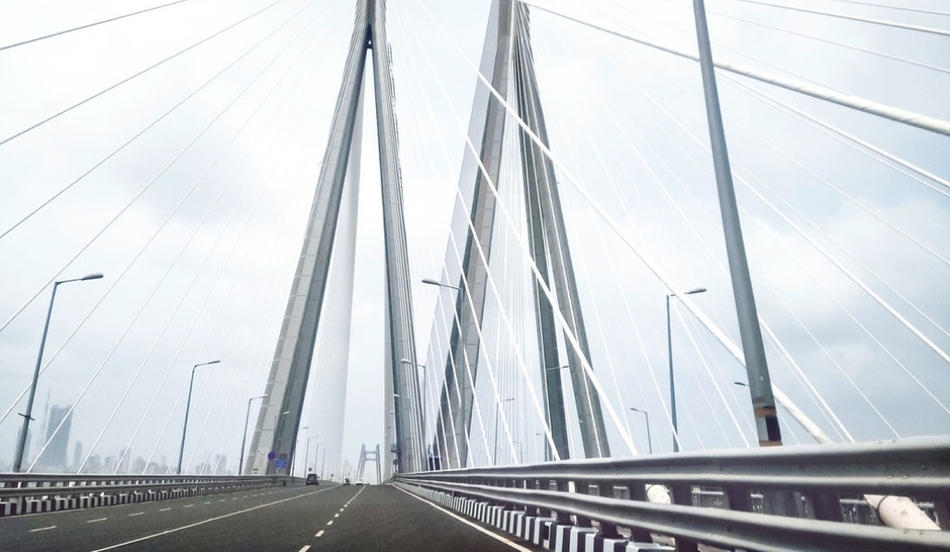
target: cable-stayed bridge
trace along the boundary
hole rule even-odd
[[[162,500],[139,513],[95,508],[68,513],[61,528],[39,516],[2,520],[20,549],[63,547],[63,530],[88,536],[81,547],[233,547],[281,534],[254,547],[460,546],[451,529],[427,541],[405,529],[408,520],[450,519],[393,488],[325,487],[351,477],[359,444],[380,442],[384,478],[463,517],[504,529],[522,546],[628,547],[625,541],[695,550],[696,543],[748,550],[946,548],[948,354],[948,107],[950,11],[940,5],[827,0],[798,5],[759,1],[617,3],[497,2],[442,6],[424,2],[181,2],[9,9],[3,20],[4,113],[0,141],[6,195],[0,217],[0,246],[6,265],[0,334],[5,385],[0,393],[4,514]],[[326,481],[318,492],[294,487],[309,472]],[[350,505],[363,511],[332,529]],[[110,523],[132,517],[116,539]],[[288,517],[306,520],[304,526],[280,529]],[[488,548],[473,532],[464,546]],[[367,533],[366,518],[387,520]]]

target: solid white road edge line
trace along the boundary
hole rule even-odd
[[[152,539],[158,537],[177,532],[241,514],[309,496],[330,490],[333,487],[329,488],[286,498],[219,516],[173,529],[166,530],[161,532],[91,551],[92,552],[103,552]]]
[[[420,501],[467,525],[507,545],[512,548],[521,552],[532,552],[532,551],[490,531],[445,509],[440,506],[399,487],[394,485],[395,488]]]

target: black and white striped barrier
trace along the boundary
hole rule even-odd
[[[203,481],[200,476],[190,482],[162,483],[151,488],[148,484],[132,485],[122,482],[114,484],[98,482],[103,478],[95,477],[96,485],[72,485],[60,484],[55,486],[25,485],[0,481],[0,517],[117,505],[207,495],[271,486],[284,483],[285,478],[234,478],[229,481]],[[8,480],[26,477],[8,475]],[[34,482],[45,476],[31,476]]]
[[[546,518],[461,496],[453,496],[449,493],[427,489],[401,483],[396,483],[399,487],[452,510],[545,548],[554,552],[621,552],[672,551],[673,547],[652,543],[635,543],[622,538],[609,538],[601,536],[596,529],[557,523],[555,518]]]

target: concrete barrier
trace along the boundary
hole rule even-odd
[[[552,518],[544,518],[490,503],[448,493],[404,484],[396,484],[401,488],[491,527],[497,528],[516,537],[556,552],[623,552],[672,551],[673,547],[652,543],[641,543],[631,542],[621,537],[608,538],[603,536],[594,528],[578,527],[568,524],[558,523]]]
[[[280,483],[281,479],[271,477],[256,479],[247,477],[197,476],[184,476],[185,481],[174,481],[175,477],[129,476],[113,477],[81,475],[77,476],[20,474],[1,474],[0,479],[0,517],[100,507],[215,494],[274,486]]]

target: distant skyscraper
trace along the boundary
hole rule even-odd
[[[225,474],[227,467],[227,456],[219,454],[215,456],[215,461],[214,474],[217,475]]]
[[[48,470],[59,471],[65,471],[67,466],[67,458],[69,437],[71,426],[71,415],[70,406],[62,407],[54,405],[49,408],[49,412],[46,430],[46,441],[49,443],[40,461],[40,465]],[[56,429],[62,424],[62,428],[56,433]]]
[[[28,430],[27,433],[26,439],[24,443],[23,460],[24,468],[29,465],[30,450],[32,431]],[[21,437],[23,429],[21,425],[18,431],[18,443]]]
[[[120,458],[118,469],[117,473],[126,474],[130,473],[130,461],[131,451],[125,448],[120,451],[119,459]]]
[[[72,471],[78,472],[79,468],[82,463],[82,442],[76,441],[74,445],[74,453],[73,458]]]
[[[98,474],[103,473],[103,468],[101,459],[98,454],[92,454],[89,459],[83,471],[85,473]]]

